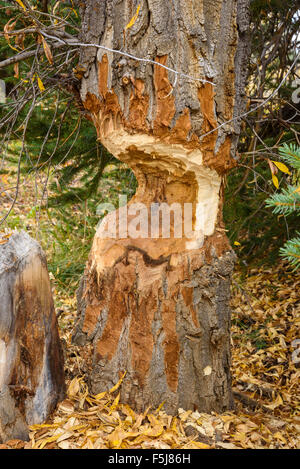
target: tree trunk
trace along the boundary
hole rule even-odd
[[[63,356],[59,338],[56,319],[45,257],[39,245],[24,232],[12,235],[7,243],[0,245],[0,442],[15,438],[26,439],[28,435],[27,425],[40,423],[46,420],[58,401],[63,398],[65,389]]]
[[[247,0],[176,0],[165,2],[154,0],[87,1],[82,13],[83,17],[82,40],[126,52],[151,62],[139,61],[104,49],[86,48],[82,51],[80,67],[86,71],[81,88],[82,100],[96,127],[99,139],[110,152],[133,169],[138,182],[137,193],[128,205],[106,216],[97,231],[79,292],[79,315],[74,338],[79,345],[92,344],[92,360],[90,378],[92,392],[96,393],[109,388],[127,371],[121,387],[121,398],[139,411],[165,403],[164,409],[173,414],[178,408],[222,411],[232,407],[230,368],[230,281],[235,257],[226,237],[222,216],[224,174],[236,164],[235,149],[239,128],[238,121],[230,122],[214,132],[209,132],[241,111],[246,72]],[[165,234],[164,220],[157,230],[153,229],[152,215],[160,210],[172,211],[170,233]],[[178,223],[177,214],[185,214],[186,218]],[[138,17],[126,28],[136,11]],[[191,80],[187,75],[205,80]],[[182,73],[170,72],[165,66]],[[188,203],[191,211],[185,212]]]

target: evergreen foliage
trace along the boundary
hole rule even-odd
[[[292,167],[295,171],[294,180],[295,178],[296,185],[289,185],[279,193],[275,194],[266,200],[267,207],[271,207],[273,209],[273,213],[287,216],[293,213],[300,214],[300,148],[293,144],[288,145],[286,144],[281,147],[279,152],[282,159]],[[280,254],[285,259],[296,269],[300,268],[300,235],[298,232],[296,237],[286,242],[284,246],[280,250]]]

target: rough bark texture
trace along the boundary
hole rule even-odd
[[[65,392],[63,357],[58,331],[46,261],[45,257],[39,245],[24,232],[13,234],[7,243],[0,246],[0,441],[4,441],[14,438],[26,439],[28,435],[27,425],[44,422],[59,400],[63,398]]]
[[[223,189],[223,175],[236,164],[234,153],[240,124],[234,121],[208,135],[204,135],[241,112],[245,80],[247,0],[174,0],[166,2],[155,0],[120,0],[86,1],[82,10],[83,22],[83,40],[152,60],[194,77],[206,79],[214,83],[200,83],[175,74],[157,65],[141,62],[96,48],[85,48],[82,52],[80,65],[86,69],[81,92],[83,102],[96,126],[98,137],[111,153],[131,166],[138,180],[138,191],[127,207],[129,223],[133,220],[132,204],[142,202],[150,210],[140,218],[140,226],[146,227],[152,202],[192,206],[191,222],[194,230],[193,237],[175,237],[175,226],[171,227],[170,240],[158,235],[156,239],[150,238],[149,231],[145,237],[124,236],[118,232],[125,209],[117,210],[117,239],[101,237],[98,229],[79,292],[79,314],[74,339],[80,345],[91,343],[93,353],[90,377],[92,392],[99,392],[112,386],[123,372],[127,372],[121,388],[121,398],[139,410],[165,402],[165,410],[174,413],[179,408],[222,411],[232,406],[230,382],[230,314],[228,306],[234,255],[227,240],[222,219]],[[137,19],[131,28],[125,29],[139,3],[141,7]],[[101,225],[108,226],[113,217],[110,213]],[[201,215],[197,209],[200,203],[202,208]]]

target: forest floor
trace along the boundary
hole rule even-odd
[[[13,229],[24,229],[33,236],[37,236],[46,251],[54,292],[60,332],[65,354],[65,366],[68,390],[66,399],[60,403],[54,414],[43,424],[31,427],[29,443],[13,440],[2,446],[9,448],[59,448],[66,449],[89,448],[132,448],[178,449],[217,448],[221,449],[248,448],[300,448],[300,386],[300,365],[297,361],[297,351],[300,347],[295,341],[300,338],[300,276],[290,271],[287,266],[280,263],[271,267],[237,269],[234,275],[232,290],[232,370],[235,410],[221,414],[209,414],[180,410],[176,416],[166,415],[162,406],[155,410],[149,410],[143,414],[137,414],[128,406],[119,401],[119,382],[108,392],[93,396],[87,391],[86,366],[79,347],[72,345],[71,338],[74,321],[76,317],[76,301],[75,288],[78,282],[96,225],[95,202],[72,205],[72,222],[67,218],[65,212],[57,209],[45,210],[37,217],[38,210],[36,201],[35,184],[31,178],[22,181],[17,203],[3,230],[9,233]],[[13,186],[14,176],[8,175],[0,183],[0,219],[11,206],[11,198],[8,192],[1,192],[7,187]],[[102,185],[101,192],[111,195],[109,184],[111,176],[109,172]],[[119,188],[126,183],[120,178]]]

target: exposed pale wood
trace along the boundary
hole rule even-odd
[[[153,202],[184,205],[187,201],[193,204],[192,222],[195,233],[193,239],[174,237],[174,226],[170,238],[132,238],[103,239],[97,231],[79,294],[79,314],[74,340],[81,345],[92,342],[93,362],[90,372],[90,382],[93,393],[99,392],[113,385],[122,373],[127,372],[121,388],[121,398],[140,411],[165,401],[165,410],[174,413],[179,408],[222,411],[233,406],[230,379],[230,327],[229,295],[234,256],[226,237],[222,217],[223,191],[223,175],[236,164],[235,151],[240,124],[235,121],[204,137],[200,137],[242,111],[246,69],[248,0],[173,0],[169,2],[154,0],[141,0],[139,17],[130,29],[125,29],[138,5],[130,0],[86,1],[82,7],[83,25],[83,39],[150,59],[184,73],[212,81],[215,85],[201,83],[178,76],[176,84],[174,74],[157,65],[145,64],[102,50],[90,49],[81,51],[81,64],[86,70],[81,89],[82,100],[96,126],[98,137],[110,152],[133,169],[138,181],[138,191],[128,206],[140,201],[149,208]],[[204,245],[198,230],[199,214],[196,209],[200,202],[205,207],[203,232],[205,236]],[[108,215],[103,223],[108,225],[112,215]]]
[[[38,243],[28,236],[25,232],[13,234],[7,243],[0,245],[0,440],[4,441],[14,438],[26,439],[28,432],[27,425],[44,422],[54,408],[56,404],[64,395],[64,366],[49,278],[45,256]]]

